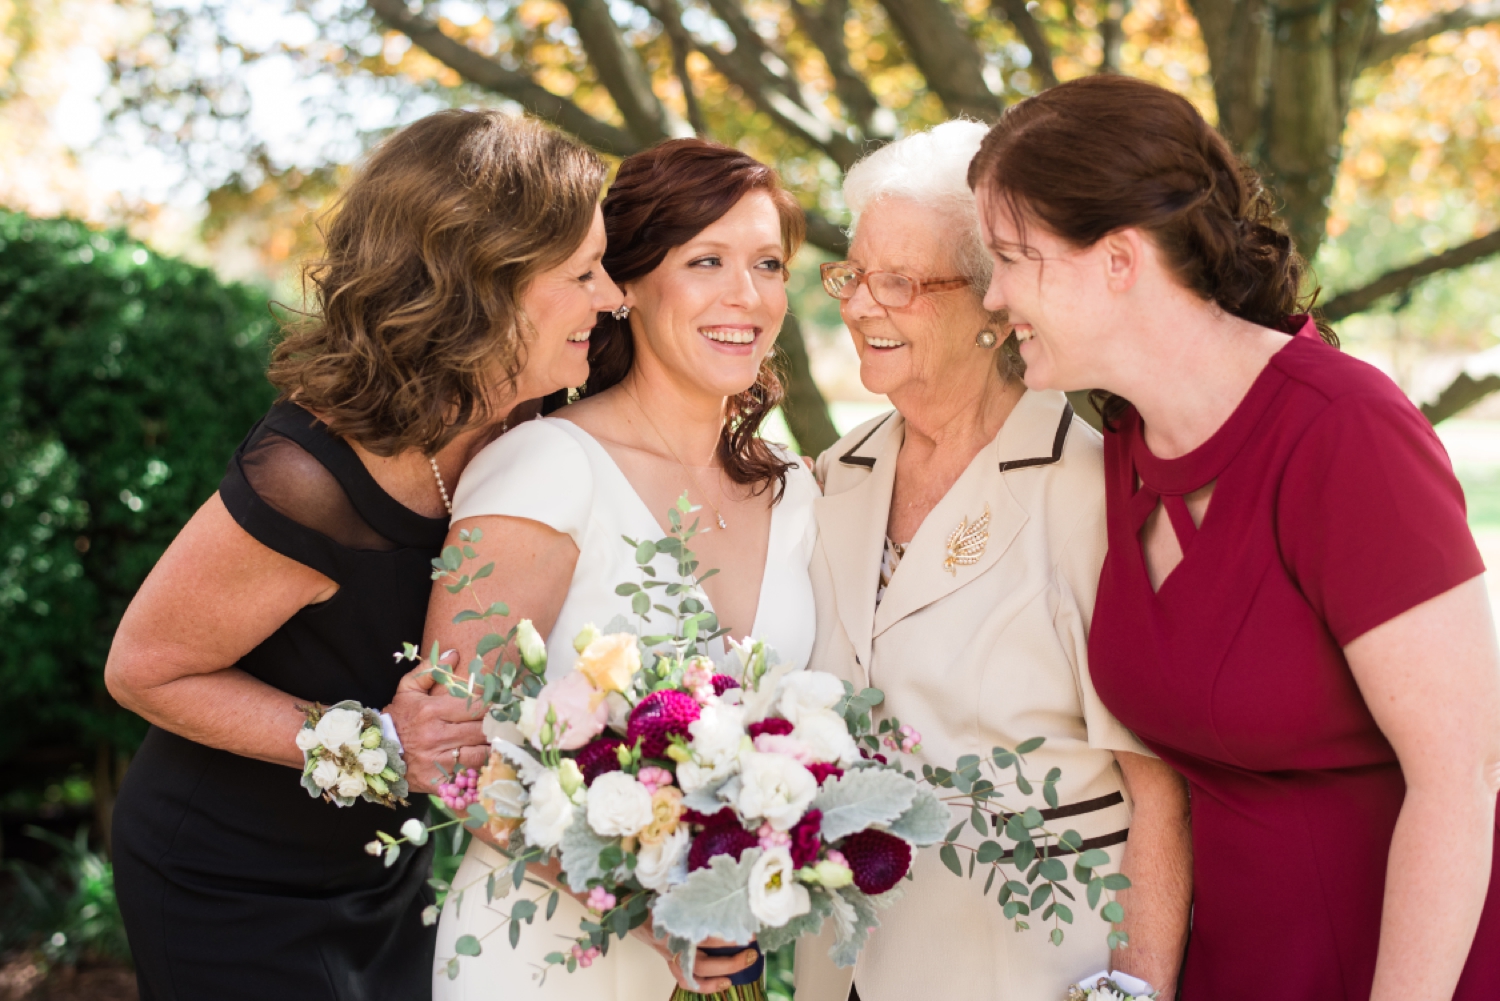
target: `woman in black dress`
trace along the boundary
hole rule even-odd
[[[501,432],[521,402],[585,381],[588,329],[622,297],[599,266],[605,242],[597,205],[606,170],[594,155],[540,124],[491,112],[449,111],[425,118],[384,141],[349,189],[327,233],[327,255],[308,272],[320,310],[279,344],[269,372],[282,397],[236,451],[223,482],[164,554],[122,619],[105,674],[113,696],[153,724],[121,790],[114,821],[116,881],[144,1000],[424,998],[429,993],[434,931],[421,922],[431,850],[408,852],[389,868],[362,850],[378,830],[396,832],[447,767],[480,765],[487,753],[474,709],[404,672],[392,655],[422,635],[431,571],[447,530],[448,490],[471,455]],[[352,700],[390,715],[403,746],[414,805],[397,811],[361,801],[346,810],[308,795],[299,783],[301,705]]]

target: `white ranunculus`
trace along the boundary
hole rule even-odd
[[[311,728],[305,727],[298,731],[295,739],[297,748],[305,752],[309,751],[316,747],[320,746],[321,741],[317,731]]]
[[[341,771],[336,763],[330,760],[324,759],[317,764],[312,773],[312,778],[314,782],[320,789],[327,790],[332,788],[338,784],[341,775]]]
[[[807,670],[787,673],[781,681],[778,705],[781,715],[794,724],[799,723],[802,712],[832,709],[845,695],[842,681],[827,672]]]
[[[764,925],[771,927],[781,927],[793,918],[807,913],[812,906],[809,891],[796,880],[794,871],[795,867],[789,851],[786,847],[774,847],[764,851],[751,867],[748,886],[749,906],[756,918]]]
[[[740,771],[741,787],[736,806],[743,817],[764,819],[774,830],[787,831],[799,821],[818,792],[818,784],[812,773],[792,758],[784,755],[749,751],[740,756]]]
[[[806,745],[815,761],[826,763],[849,764],[859,759],[858,749],[843,718],[831,710],[803,710],[791,736]]]
[[[654,820],[651,793],[633,776],[621,770],[600,775],[589,788],[587,800],[587,821],[594,832],[604,837],[620,837],[635,836]]]
[[[388,760],[386,752],[381,748],[362,750],[357,756],[357,760],[364,771],[368,774],[378,774],[386,767]]]
[[[746,743],[745,718],[742,708],[717,701],[711,701],[702,707],[699,718],[689,725],[690,746],[695,761],[681,765],[677,774],[684,791],[690,793],[723,780],[733,773],[737,765],[737,760]]]
[[[336,792],[341,796],[349,798],[356,798],[362,795],[366,789],[364,777],[345,773],[339,780]]]
[[[345,747],[357,751],[361,746],[361,737],[364,724],[362,715],[354,710],[335,708],[327,711],[320,719],[315,729],[320,742],[327,750],[336,752]]]
[[[574,806],[564,790],[555,772],[545,768],[537,777],[529,792],[529,800],[524,810],[523,834],[531,845],[546,850],[554,848],[572,822]]]
[[[672,886],[685,880],[687,876],[686,858],[691,839],[686,825],[681,825],[670,835],[655,843],[642,845],[637,856],[636,877],[647,889],[663,893]]]

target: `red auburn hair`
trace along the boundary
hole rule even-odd
[[[783,250],[789,260],[805,239],[805,215],[772,168],[729,146],[699,138],[670,139],[624,160],[602,206],[608,241],[602,267],[621,286],[637,280],[659,267],[670,250],[686,243],[730,211],[746,195],[761,190],[771,198],[779,217]],[[779,501],[790,464],[781,460],[757,434],[762,421],[783,398],[783,389],[773,363],[774,351],[764,361],[753,385],[727,401],[724,427],[717,452],[724,469],[732,481],[762,491],[776,481]],[[621,382],[633,364],[635,349],[629,323],[601,312],[590,341],[590,375],[581,395],[592,396]]]

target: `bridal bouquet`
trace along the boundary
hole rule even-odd
[[[1021,764],[1040,741],[960,759],[953,769],[903,770],[899,755],[917,750],[921,734],[891,718],[872,730],[871,711],[884,697],[875,688],[861,691],[825,672],[790,670],[761,640],[730,641],[722,667],[705,655],[706,643],[723,635],[701,598],[697,563],[687,545],[697,526],[684,529],[685,497],[669,514],[671,533],[658,541],[623,540],[634,549],[642,582],[619,585],[639,622],[618,618],[602,632],[590,625],[572,642],[578,657],[570,670],[547,679],[547,646],[528,621],[482,640],[466,675],[452,672],[435,646],[427,665],[453,694],[483,699],[493,754],[479,774],[455,775],[439,789],[455,820],[500,847],[510,861],[485,881],[487,901],[516,892],[506,927],[512,946],[539,913],[551,919],[563,890],[528,873],[529,867],[558,863],[561,883],[589,908],[571,948],[547,955],[547,968],[587,966],[649,917],[690,978],[697,943],[712,937],[775,951],[833,922],[835,963],[852,966],[884,906],[896,900],[916,849],[941,843],[942,860],[962,875],[958,851],[969,851],[968,871],[989,870],[988,895],[1001,864],[1013,865],[1028,881],[1002,880],[999,904],[1017,923],[1055,895],[1043,918],[1070,923],[1066,867],[1053,855],[1082,850],[1077,832],[1049,833],[1037,810],[1005,811],[994,803],[1007,783],[985,777],[981,770],[1014,769],[1016,786],[1032,791]],[[480,536],[473,531],[435,561],[435,576],[457,594],[491,571],[461,572]],[[1123,876],[1095,876],[1103,851],[1080,853],[1073,870],[1095,907],[1102,891],[1128,885]],[[485,945],[473,936],[460,937],[446,971],[456,978],[460,956],[478,956]],[[381,838],[385,854],[427,839],[426,827]],[[992,840],[970,849],[956,840],[970,822],[985,835],[1014,841],[1011,851]],[[478,602],[455,621],[507,616],[505,604]],[[660,580],[653,564],[661,552],[677,562],[677,581]],[[1049,803],[1055,800],[1056,769],[1042,783]],[[484,657],[513,645],[518,662]],[[950,829],[955,804],[970,814]],[[671,621],[653,633],[653,612]]]

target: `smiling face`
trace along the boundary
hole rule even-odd
[[[981,330],[991,329],[1002,342],[1007,330],[994,322],[971,286],[922,294],[903,307],[886,307],[874,301],[866,284],[861,284],[851,299],[840,301],[841,315],[850,332],[861,363],[860,375],[864,386],[872,392],[888,395],[899,409],[901,396],[942,392],[959,381],[994,377],[993,355],[986,353],[981,363],[974,340]],[[850,252],[850,262],[862,270],[895,272],[917,280],[949,279],[963,273],[952,248],[951,226],[960,224],[934,208],[901,198],[885,198],[868,207],[860,217]]]
[[[788,309],[780,217],[769,194],[756,190],[745,195],[727,213],[684,244],[670,250],[659,266],[627,287],[625,303],[633,307],[630,322],[636,350],[636,365],[665,369],[679,384],[692,386],[709,396],[730,397],[753,386],[761,365],[773,345]]]
[[[993,267],[990,287],[984,302],[989,309],[1007,309],[1018,339],[1020,352],[1026,363],[1025,384],[1032,389],[1080,390],[1105,386],[1109,349],[1116,339],[1111,335],[1112,307],[1103,242],[1080,251],[1034,220],[1027,220],[1024,236],[1004,202],[983,188],[977,194],[981,228]]]
[[[521,309],[527,321],[525,366],[518,378],[516,400],[536,399],[561,389],[581,386],[587,380],[589,336],[599,313],[613,310],[621,302],[621,293],[602,268],[601,261],[607,243],[602,213],[596,208],[590,232],[578,249],[563,263],[537,275],[521,295]]]

